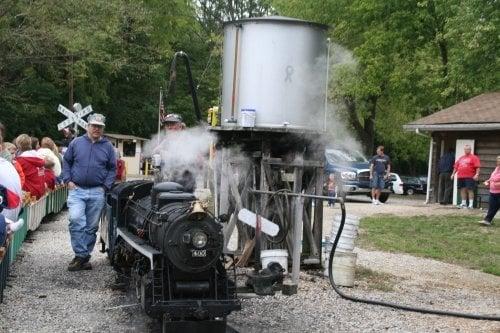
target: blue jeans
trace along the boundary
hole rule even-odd
[[[371,181],[371,188],[374,189],[384,189],[385,185],[384,174],[378,174],[377,172],[373,172],[373,177]]]
[[[335,196],[335,192],[334,190],[332,191],[329,190],[328,192],[328,196],[334,198]],[[328,206],[334,206],[335,202],[335,200],[328,200]]]
[[[74,252],[77,257],[88,257],[92,253],[96,240],[96,234],[98,229],[100,216],[105,203],[104,188],[102,187],[82,188],[78,187],[69,191],[67,203],[69,211],[69,229],[71,240],[71,244]]]
[[[500,208],[500,193],[491,193],[490,191],[489,201],[489,205],[487,214],[485,218],[486,221],[491,222],[496,214]]]

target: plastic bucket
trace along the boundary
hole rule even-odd
[[[272,250],[262,250],[261,253],[261,263],[263,268],[266,268],[268,264],[272,262],[276,262],[280,264],[284,269],[284,274],[288,274],[288,252],[287,250],[279,249],[276,249]]]
[[[355,246],[354,244],[355,238],[351,237],[347,237],[341,236],[337,245],[337,250],[347,252],[351,252],[353,251]]]
[[[256,117],[256,113],[255,109],[241,109],[241,126],[244,127],[255,127]]]
[[[342,233],[337,246],[337,250],[348,252],[353,251],[355,241],[358,235],[359,217],[352,215],[346,215],[346,218]],[[341,215],[336,215],[335,217],[330,239],[333,241],[335,238],[341,223]]]
[[[347,235],[353,237],[357,236],[358,232],[358,228],[356,226],[348,224],[344,224],[344,226],[342,232],[342,236]],[[334,233],[336,236],[336,234],[339,229],[340,224],[339,222],[335,222],[333,226]]]
[[[350,287],[354,287],[355,270],[357,257],[357,253],[347,252],[342,252],[336,251],[334,256],[332,269],[333,279],[336,284],[341,286]],[[324,275],[328,277],[328,259],[325,263],[325,268]]]
[[[345,225],[355,225],[356,227],[360,225],[359,224],[360,220],[358,216],[347,214],[346,216]],[[341,219],[341,215],[335,215],[334,220],[335,222],[339,222],[340,224]]]

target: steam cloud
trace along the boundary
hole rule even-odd
[[[162,163],[162,175],[164,180],[169,180],[173,181],[179,174],[189,170],[195,177],[200,175],[203,169],[204,165],[208,160],[210,144],[216,142],[216,137],[204,127],[195,127],[180,131],[171,131],[167,133],[154,136],[148,143],[145,148],[145,156],[151,156],[154,154],[160,154]]]
[[[344,84],[348,76],[356,72],[357,62],[352,53],[352,52],[338,44],[332,43],[331,45],[329,67],[329,96],[327,108],[326,127],[326,140],[325,144],[327,148],[341,149],[347,151],[354,151],[363,152],[363,147],[353,134],[353,130],[349,126],[345,118],[344,105],[335,99],[335,94],[339,89],[339,85]]]

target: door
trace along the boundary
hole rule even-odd
[[[464,146],[466,145],[470,145],[472,150],[472,153],[474,153],[474,146],[475,140],[471,139],[457,139],[456,141],[455,154],[455,160],[457,160],[460,156],[464,155]],[[457,205],[458,203],[458,196],[459,194],[457,188],[457,179],[456,174],[454,178],[453,191],[453,205]]]

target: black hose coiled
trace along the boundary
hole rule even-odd
[[[336,248],[344,226],[346,217],[345,204],[343,199],[340,198],[335,200],[340,203],[342,214],[341,222],[330,253],[329,256],[329,263],[328,268],[329,280],[333,288],[342,298],[356,302],[357,302],[388,307],[401,310],[416,312],[427,314],[441,315],[458,317],[470,319],[483,320],[500,321],[500,316],[495,316],[481,315],[457,312],[431,309],[414,307],[395,303],[366,299],[348,295],[341,291],[335,283],[333,279],[333,260]]]

